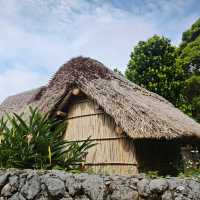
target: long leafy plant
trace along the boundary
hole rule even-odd
[[[30,108],[29,110],[30,114],[27,120],[24,119],[24,115],[12,114],[8,114],[6,120],[2,118],[0,121],[0,168],[18,168],[25,169],[23,168],[38,169],[53,169],[57,168],[66,170],[70,170],[79,169],[81,165],[85,162],[85,156],[90,148],[95,145],[88,139],[82,143],[78,142],[71,142],[63,140],[63,135],[66,129],[66,122],[60,121],[50,118],[47,114],[45,115],[41,114],[38,109],[34,109]]]

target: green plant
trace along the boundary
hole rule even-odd
[[[56,120],[49,117],[48,114],[44,115],[40,113],[37,109],[29,109],[30,114],[27,120],[23,119],[24,115],[21,116],[16,114],[7,114],[7,120],[1,118],[0,125],[0,135],[1,139],[0,148],[0,168],[9,168],[11,167],[16,168],[47,169],[55,169],[72,170],[80,169],[81,164],[85,161],[85,156],[89,148],[90,148],[94,145],[89,139],[81,143],[77,142],[70,142],[63,140],[63,135],[66,129],[66,122]]]
[[[196,169],[192,168],[194,169],[187,170],[187,172],[180,172],[178,176],[183,178],[186,177],[191,177],[196,179],[200,181],[200,168]]]
[[[180,50],[181,50],[189,44],[187,43],[190,43],[196,40],[196,39],[200,34],[200,18],[198,18],[192,25],[189,29],[184,32],[183,31],[182,37],[182,41],[180,45]]]
[[[146,41],[140,41],[134,48],[131,55],[125,74],[128,79],[144,87],[149,90],[158,94],[164,97],[170,101],[176,106],[181,99],[181,92],[183,79],[182,78],[182,69],[177,67],[176,66],[176,47],[172,45],[168,38],[157,36],[159,35],[155,35]]]
[[[148,171],[144,174],[147,174],[145,175],[151,178],[154,178],[159,177],[159,171]]]
[[[183,70],[184,84],[184,88],[182,91],[185,100],[184,107],[184,109],[182,105],[178,107],[187,114],[188,114],[199,122],[200,122],[200,92],[199,88],[200,82],[200,17],[189,29],[182,34],[182,42],[180,46],[177,51],[176,66],[176,67],[181,69]]]

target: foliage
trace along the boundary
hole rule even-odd
[[[181,50],[183,48],[189,43],[195,40],[200,34],[200,17],[191,27],[191,28],[184,32],[183,31],[182,38],[182,42],[180,46]]]
[[[171,45],[169,39],[155,35],[146,41],[140,41],[131,54],[131,58],[129,62],[128,67],[125,73],[126,77],[130,80],[164,97],[174,104],[177,107],[187,114],[195,119],[200,122],[200,92],[199,94],[200,79],[200,17],[188,30],[183,33],[182,38],[182,42],[179,48],[176,48]]]
[[[185,177],[189,177],[198,178],[200,181],[200,147],[198,143],[196,144],[187,144],[186,146],[182,146],[181,148],[182,162],[182,168],[181,168],[177,171],[179,172],[178,176]]]
[[[192,168],[194,169],[191,169],[186,172],[180,172],[178,176],[182,178],[189,177],[195,178],[196,179],[200,181],[200,168],[196,169]]]
[[[196,40],[192,42],[187,44],[188,45],[184,47],[186,48],[182,48],[180,52],[179,50],[179,55],[177,59],[177,67],[181,68],[184,70],[184,74],[186,77],[187,78],[191,76],[193,74],[200,75],[200,34],[196,39]]]
[[[200,76],[194,75],[192,76],[188,79],[186,80],[185,84],[186,86],[184,92],[186,97],[188,101],[189,102],[191,103],[195,97],[200,96]]]
[[[190,109],[191,116],[197,120],[198,121],[200,121],[200,76],[198,75],[191,75],[191,77],[186,80],[184,84],[184,89],[183,94],[187,103],[187,108]]]
[[[20,168],[43,169],[62,169],[67,170],[79,168],[84,159],[88,149],[94,145],[88,140],[82,143],[74,142],[70,142],[63,140],[63,134],[66,128],[66,123],[52,119],[46,114],[46,115],[41,114],[37,109],[30,108],[30,114],[27,120],[22,119],[24,115],[20,116],[16,114],[12,115],[7,115],[7,120],[2,119],[0,122],[0,131],[2,140],[0,144],[0,168]]]
[[[169,39],[155,35],[146,41],[140,41],[131,54],[131,58],[129,62],[128,67],[125,73],[127,78],[132,81],[142,86],[143,86],[149,90],[161,95],[176,105],[181,99],[180,92],[182,85],[182,73],[183,73],[182,69],[175,66],[176,52],[176,47],[172,46]]]
[[[184,80],[185,78],[183,94],[184,98],[186,101],[187,108],[190,109],[190,113],[193,118],[200,122],[200,89],[199,91],[200,83],[200,17],[191,27],[191,28],[184,32],[182,36],[182,42],[179,49],[177,54],[178,56],[176,62],[177,67],[182,69],[184,73],[183,74]]]
[[[194,117],[199,123],[200,121],[200,96],[196,97],[193,99],[191,107],[192,107],[192,117]]]
[[[148,171],[144,174],[147,174],[145,175],[151,178],[161,177],[159,175],[159,171]]]
[[[114,68],[114,72],[118,74],[119,75],[124,76],[122,72],[117,68]]]

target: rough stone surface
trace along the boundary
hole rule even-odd
[[[162,196],[162,200],[169,200],[174,199],[172,197],[172,193],[169,191],[168,191],[164,192],[164,194]]]
[[[31,200],[35,198],[38,194],[40,190],[40,179],[38,175],[34,175],[30,176],[30,174],[25,184],[22,188],[21,190],[21,194],[24,195],[22,196],[29,200]]]
[[[65,186],[63,181],[58,178],[54,177],[50,178],[52,177],[49,177],[45,179],[45,183],[47,187],[48,193],[49,193],[51,197],[58,198],[58,199],[62,197],[64,197],[65,191]]]
[[[8,175],[9,174],[4,174],[0,176],[0,189],[3,187],[7,179]]]
[[[152,192],[154,192],[161,193],[167,189],[168,185],[167,181],[164,179],[154,179],[153,181],[152,179],[149,185],[151,193]]]
[[[140,196],[147,197],[151,194],[149,184],[150,182],[151,181],[145,178],[141,180],[140,180],[137,185],[138,187],[138,191],[140,195]]]
[[[184,179],[172,177],[165,178],[157,178],[151,179],[143,174],[132,176],[127,176],[113,175],[109,176],[90,174],[83,173],[79,174],[66,173],[61,171],[52,170],[52,171],[17,170],[12,169],[13,170],[0,170],[0,200],[58,200],[56,199],[65,200],[137,200],[200,200],[200,183],[199,181],[187,178]]]

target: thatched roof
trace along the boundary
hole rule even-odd
[[[192,119],[187,116],[162,97],[143,88],[127,80],[123,77],[116,74],[107,68],[101,63],[95,60],[88,58],[79,57],[71,60],[62,66],[54,76],[47,86],[43,89],[38,98],[38,91],[37,94],[37,98],[33,99],[31,105],[35,105],[45,112],[50,112],[54,111],[66,95],[69,95],[70,91],[75,87],[79,87],[85,94],[99,104],[104,110],[108,114],[112,117],[118,125],[122,127],[125,132],[132,138],[138,139],[143,138],[158,138],[156,139],[164,138],[168,139],[188,137],[196,137],[200,138],[200,125]],[[7,104],[5,100],[4,105]]]
[[[5,113],[5,112],[9,113],[10,112],[19,113],[21,109],[22,111],[24,106],[24,105],[28,105],[31,102],[37,98],[37,97],[45,87],[41,87],[36,89],[28,91],[15,95],[8,97],[4,100],[0,106],[0,117],[2,117]]]

